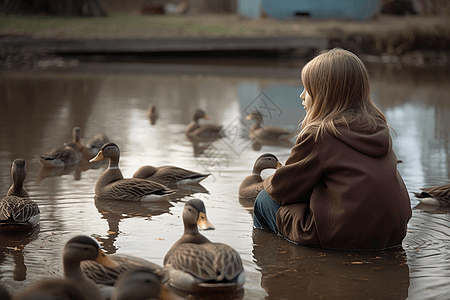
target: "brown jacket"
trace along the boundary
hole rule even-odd
[[[367,132],[354,125],[338,127],[339,134],[337,137],[326,134],[314,141],[315,131],[298,138],[285,165],[277,170],[273,175],[265,179],[264,186],[269,195],[282,206],[277,213],[277,226],[280,233],[294,242],[328,248],[364,250],[376,250],[400,245],[406,234],[408,221],[411,217],[411,206],[408,192],[402,179],[397,170],[397,159],[393,150],[388,126],[380,119],[376,132]]]

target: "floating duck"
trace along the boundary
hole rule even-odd
[[[215,139],[219,138],[223,136],[222,131],[222,126],[220,125],[210,124],[200,125],[198,120],[202,118],[206,119],[210,119],[203,110],[197,109],[193,115],[193,119],[187,126],[185,130],[185,134],[190,137],[198,139]]]
[[[185,291],[215,292],[220,291],[235,291],[243,287],[245,279],[245,273],[240,256],[236,250],[226,244],[220,243],[214,243],[200,233],[197,226],[205,230],[214,228],[207,219],[205,207],[203,201],[199,199],[192,199],[186,203],[183,211],[184,233],[182,237],[173,245],[164,257],[164,265],[169,275],[169,284],[178,289]]]
[[[263,120],[263,116],[259,110],[255,110],[250,113],[246,118],[246,120],[254,120],[255,122],[250,128],[249,133],[249,137],[251,140],[258,139],[269,141],[268,140],[288,139],[294,136],[296,132],[292,132],[284,128],[272,126],[268,126],[262,127]]]
[[[283,165],[281,164],[275,155],[269,153],[265,153],[258,157],[254,164],[253,170],[251,175],[247,176],[241,183],[239,190],[239,197],[248,198],[254,200],[259,193],[264,189],[263,180],[261,176],[261,172],[266,169],[276,169]]]
[[[39,223],[40,217],[40,211],[38,205],[28,197],[28,193],[23,184],[27,175],[26,164],[25,160],[18,158],[13,161],[11,169],[12,184],[5,197],[0,200],[0,231],[8,231],[23,230],[35,227]]]
[[[58,167],[64,167],[70,165],[79,163],[83,158],[82,149],[80,148],[78,143],[74,142],[69,142],[64,145],[53,149],[40,156],[36,156],[40,164],[44,167],[53,168]]]
[[[130,201],[159,201],[163,200],[168,196],[177,192],[169,189],[165,186],[153,181],[137,178],[123,178],[122,172],[120,170],[118,165],[120,157],[120,151],[118,146],[113,143],[106,143],[98,153],[90,162],[99,161],[108,158],[109,160],[109,166],[97,181],[95,188],[95,195],[100,198],[104,199]]]

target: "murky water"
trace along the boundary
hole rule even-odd
[[[217,230],[203,232],[211,240],[230,244],[241,254],[247,274],[243,299],[444,299],[450,297],[450,210],[421,207],[411,193],[413,216],[401,250],[366,253],[314,249],[295,245],[264,231],[252,229],[252,218],[248,210],[249,203],[239,201],[237,194],[240,182],[251,172],[255,160],[261,153],[272,152],[284,163],[290,152],[289,145],[252,145],[243,135],[251,123],[243,119],[256,106],[267,115],[265,123],[295,129],[304,113],[298,98],[302,88],[296,75],[301,65],[278,68],[249,68],[222,66],[189,67],[128,65],[123,68],[92,63],[80,69],[91,72],[0,73],[0,195],[4,196],[11,183],[10,170],[11,162],[18,157],[26,159],[28,170],[25,186],[42,211],[40,227],[29,235],[20,236],[0,234],[0,281],[11,290],[17,291],[42,278],[62,275],[61,252],[65,242],[74,235],[85,234],[95,237],[106,252],[135,255],[161,264],[166,252],[183,232],[181,214],[185,202],[194,197],[202,199],[206,204],[208,217]],[[450,162],[448,157],[450,114],[450,72],[444,69],[421,69],[386,66],[369,66],[373,82],[373,97],[385,113],[392,128],[395,150],[401,162],[398,167],[410,192],[417,191],[422,187],[449,183]],[[81,126],[84,142],[97,133],[104,133],[121,148],[120,168],[125,177],[130,177],[140,165],[174,165],[211,174],[196,190],[188,189],[180,190],[165,203],[153,204],[103,202],[94,200],[94,184],[106,167],[104,163],[93,168],[83,165],[56,172],[41,169],[35,157],[71,139],[73,126]],[[223,124],[227,131],[227,138],[209,144],[192,142],[185,139],[184,130],[196,108],[203,108],[211,118],[210,122]],[[155,104],[161,114],[153,127],[145,114],[148,104]],[[127,68],[127,73],[118,72]]]

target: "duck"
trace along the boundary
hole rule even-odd
[[[134,300],[157,299],[173,299],[168,293],[163,284],[167,281],[167,277],[149,269],[142,269],[138,268],[127,272],[119,276],[114,285],[114,289],[112,295],[111,300]]]
[[[96,197],[104,199],[127,201],[147,201],[145,202],[161,201],[165,199],[170,195],[174,194],[176,191],[168,188],[164,185],[152,181],[139,178],[124,178],[119,168],[120,151],[118,145],[110,142],[104,145],[95,157],[90,160],[90,162],[99,161],[105,159],[109,159],[109,166],[99,178],[95,186],[95,193]]]
[[[86,277],[92,279],[98,286],[103,296],[103,298],[110,299],[115,287],[114,288],[116,282],[121,275],[138,268],[142,270],[149,270],[153,272],[158,272],[159,274],[163,274],[163,267],[157,264],[144,259],[128,255],[118,254],[108,255],[108,259],[114,264],[107,266],[103,265],[95,261],[89,260],[82,261],[80,265],[83,272]]]
[[[263,119],[263,114],[258,110],[254,110],[250,114],[246,116],[246,120],[253,120],[256,122],[250,127],[249,134],[249,138],[252,140],[256,139],[269,140],[277,140],[288,139],[294,136],[296,132],[292,132],[284,128],[274,126],[270,126],[262,127]]]
[[[185,134],[190,137],[203,140],[204,139],[215,139],[220,138],[224,136],[222,132],[222,126],[213,124],[200,125],[198,120],[202,118],[206,119],[210,119],[203,110],[197,109],[193,115],[193,119],[187,126],[185,130]]]
[[[158,118],[159,118],[159,114],[157,110],[155,105],[150,104],[146,112],[146,116],[149,118],[150,122],[151,125],[155,125]]]
[[[113,265],[105,266],[93,260],[86,260],[81,262],[81,268],[86,277],[90,278],[98,284],[101,284],[113,286],[120,275],[130,270],[138,268],[151,270],[155,271],[163,269],[163,267],[157,264],[147,260],[129,255],[119,254],[108,255],[108,257],[112,262]]]
[[[66,242],[63,251],[63,278],[45,279],[39,281],[17,296],[17,299],[23,300],[28,299],[40,299],[95,300],[102,299],[101,293],[94,282],[83,274],[80,267],[80,262],[84,260],[94,260],[106,266],[113,264],[101,249],[95,240],[88,236],[80,235],[72,238]]]
[[[167,186],[176,185],[184,185],[197,184],[208,177],[211,173],[201,173],[174,166],[166,166],[156,167],[147,165],[141,167],[133,174],[132,178],[138,178],[151,180]]]
[[[36,202],[30,199],[28,193],[23,184],[27,175],[26,163],[24,159],[18,158],[13,161],[11,169],[12,184],[5,197],[0,200],[0,231],[12,231],[29,229],[34,227],[39,224],[40,218],[40,210]]]
[[[89,159],[93,158],[100,150],[102,146],[109,142],[109,138],[105,135],[101,133],[99,133],[95,135],[95,136],[88,140],[88,141],[84,147],[84,153],[83,151],[84,156],[88,158]]]
[[[266,169],[276,169],[282,166],[277,157],[270,153],[266,153],[259,156],[255,161],[253,169],[252,174],[247,176],[241,183],[239,187],[239,197],[252,199],[253,201],[256,197],[264,188],[263,184],[263,180],[261,176],[261,172]]]
[[[169,277],[168,284],[173,287],[180,290],[190,292],[227,291],[232,292],[242,288],[245,280],[245,272],[240,255],[236,250],[227,244],[219,243],[213,243],[198,231],[198,225],[202,230],[215,229],[207,219],[205,206],[202,200],[198,199],[192,199],[185,203],[183,214],[184,232],[181,238],[175,242],[166,254],[163,263]]]
[[[421,203],[429,205],[442,206],[450,206],[450,184],[443,185],[437,186],[432,187],[422,188],[422,192],[413,192],[418,199]]]
[[[77,142],[70,141],[66,143],[62,146],[57,147],[49,151],[42,155],[36,157],[41,165],[44,167],[53,168],[65,167],[70,165],[79,163],[83,158],[82,149]]]

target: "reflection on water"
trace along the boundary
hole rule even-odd
[[[130,254],[161,264],[165,253],[183,233],[181,215],[185,201],[195,197],[200,198],[205,202],[208,218],[217,229],[203,233],[211,240],[230,244],[241,254],[247,275],[242,298],[247,299],[311,298],[316,299],[422,299],[450,298],[449,277],[450,214],[446,209],[418,206],[418,201],[412,195],[413,214],[402,249],[371,253],[359,253],[308,248],[292,244],[267,232],[252,229],[252,219],[247,210],[251,204],[238,201],[238,188],[241,181],[251,173],[255,159],[263,153],[273,153],[284,163],[290,152],[294,138],[283,144],[248,140],[248,130],[253,122],[244,120],[250,111],[258,109],[266,115],[264,126],[278,126],[294,131],[304,114],[298,95],[303,91],[298,78],[238,77],[167,75],[52,73],[29,74],[2,73],[0,84],[0,195],[5,195],[11,183],[10,166],[14,159],[20,157],[27,161],[28,171],[25,187],[41,209],[41,228],[32,234],[16,240],[0,236],[0,281],[11,290],[20,290],[43,277],[62,276],[61,251],[64,244],[72,235],[85,234],[95,237],[107,253]],[[444,69],[402,69],[395,66],[370,66],[374,100],[385,113],[392,128],[394,148],[399,159],[403,161],[398,167],[409,191],[418,191],[422,187],[449,183],[450,168],[449,145],[450,106],[449,71]],[[101,132],[121,148],[120,169],[127,179],[142,165],[172,165],[212,174],[201,185],[181,188],[164,203],[155,204],[111,202],[94,198],[94,188],[96,181],[106,168],[106,164],[92,165],[85,161],[69,169],[55,170],[42,170],[34,156],[70,140],[73,126],[81,126],[83,142]],[[212,119],[201,123],[222,124],[227,137],[211,141],[200,141],[185,138],[184,130],[196,108],[204,109]],[[158,121],[151,126],[147,110],[150,104],[158,108]]]

